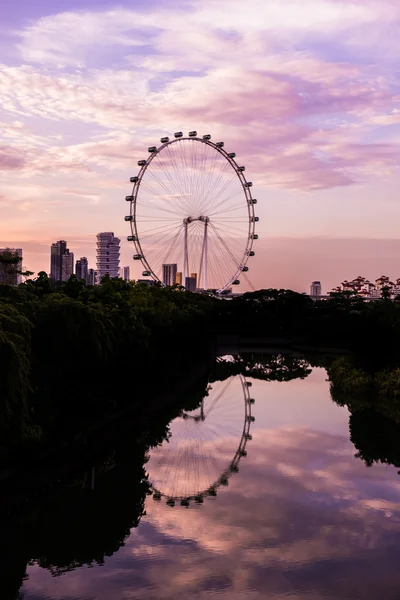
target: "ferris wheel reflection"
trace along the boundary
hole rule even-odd
[[[207,497],[216,497],[218,488],[228,486],[230,477],[239,472],[239,462],[247,455],[246,445],[252,438],[250,431],[251,425],[255,420],[251,410],[255,400],[250,395],[251,382],[246,380],[242,375],[235,375],[224,381],[213,382],[209,387],[208,392],[197,409],[192,411],[182,411],[178,417],[172,421],[168,439],[150,451],[147,469],[153,499],[158,502],[165,501],[168,506],[173,507],[178,504],[187,508],[192,504],[201,505]]]

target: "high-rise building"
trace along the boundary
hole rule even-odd
[[[62,281],[68,281],[71,275],[73,274],[74,270],[74,254],[67,249],[65,253],[63,254],[61,258],[62,266]]]
[[[22,282],[22,277],[20,273],[22,270],[22,249],[8,248],[0,248],[0,284],[13,285],[17,285]]]
[[[51,256],[50,275],[50,279],[56,282],[62,282],[62,272],[63,268],[62,263],[62,256],[66,253],[67,249],[67,242],[64,240],[59,240],[51,245]]]
[[[195,289],[197,289],[197,273],[190,273],[190,278],[194,279],[195,281]]]
[[[88,273],[88,259],[85,257],[81,257],[80,259],[76,261],[75,270],[76,277],[78,281],[84,280],[85,282],[87,281]]]
[[[175,264],[163,264],[162,266],[163,272],[163,276],[162,280],[164,285],[169,286],[175,285],[176,283],[177,271],[177,264],[173,263]]]
[[[196,278],[192,277],[186,277],[185,280],[185,288],[187,291],[196,292]]]
[[[322,287],[321,286],[321,282],[319,281],[314,281],[311,283],[310,290],[310,295],[313,296],[320,296],[321,294]]]
[[[180,286],[182,286],[182,272],[177,272],[176,277],[176,283]]]
[[[98,234],[97,235],[97,271],[98,283],[101,283],[102,278],[107,274],[112,278],[119,276],[120,246],[120,239],[115,237],[113,232],[103,232]]]
[[[96,271],[92,268],[91,267],[88,271],[86,281],[87,285],[93,285],[93,287],[96,283],[96,275],[97,275]]]
[[[123,278],[126,282],[130,281],[130,268],[129,266],[125,266],[124,268],[123,266]]]

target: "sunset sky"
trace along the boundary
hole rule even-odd
[[[129,177],[137,172],[137,160],[146,157],[148,145],[157,144],[161,136],[194,129],[225,141],[227,151],[235,151],[253,184],[260,219],[256,252],[248,274],[254,287],[289,287],[300,291],[307,290],[312,279],[321,279],[324,291],[360,274],[374,279],[383,273],[400,278],[400,236],[399,169],[400,109],[398,58],[400,50],[400,3],[396,0],[230,0],[160,0],[149,2],[107,2],[100,0],[2,0],[0,11],[0,244],[24,248],[24,266],[34,271],[49,270],[49,245],[55,240],[66,239],[75,256],[88,255],[90,266],[95,266],[95,233],[110,230],[123,239],[130,233],[123,219],[127,208],[123,197],[130,192]],[[130,264],[132,277],[142,271],[131,260],[133,248],[124,241],[121,265]]]

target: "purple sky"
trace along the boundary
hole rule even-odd
[[[130,190],[126,180],[136,171],[136,161],[146,156],[147,146],[176,131],[196,129],[224,140],[226,149],[235,151],[249,174],[258,203],[260,241],[249,275],[255,286],[281,285],[306,290],[311,279],[321,279],[325,289],[360,274],[373,278],[385,273],[398,278],[400,205],[397,201],[400,121],[398,58],[400,47],[400,4],[394,0],[257,0],[224,2],[220,0],[111,3],[91,0],[55,0],[6,2],[0,7],[0,246],[13,244],[24,247],[26,266],[36,271],[49,268],[48,244],[64,237],[76,255],[86,254],[94,266],[94,233],[109,229],[124,238],[129,232],[122,219],[126,209],[123,198]],[[132,248],[124,243],[122,264],[129,264]]]

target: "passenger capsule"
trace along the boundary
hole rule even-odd
[[[181,138],[183,135],[183,133],[181,132],[176,132],[174,135],[175,138]]]
[[[238,169],[238,171],[243,172],[245,171],[245,166],[239,166]]]
[[[255,404],[255,400],[254,398],[250,398],[249,400],[249,404],[253,405]]]
[[[197,135],[197,131],[193,131],[189,132],[189,137],[196,137]]]
[[[257,204],[257,199],[251,199],[249,202],[249,203],[254,205]]]
[[[134,176],[130,178],[130,182],[133,183],[135,183],[140,179],[136,176]]]
[[[247,388],[252,387],[252,382],[246,381],[245,384]]]
[[[142,276],[147,277],[151,275],[151,272],[147,270],[145,270],[142,272]]]
[[[209,134],[205,134],[207,135],[203,135],[202,138],[204,140],[211,140],[211,135]]]
[[[182,499],[180,503],[182,507],[183,506],[188,508],[190,503],[189,504],[189,500],[185,499]]]
[[[201,496],[200,494],[195,497],[195,501],[197,504],[201,504],[203,503],[203,499],[202,494]]]
[[[247,451],[243,449],[239,451],[239,455],[242,457],[246,457],[247,455]]]
[[[208,495],[212,497],[216,497],[217,496],[217,492],[216,492],[215,488],[210,488],[208,491]]]
[[[233,473],[238,473],[239,471],[239,467],[235,464],[234,464],[230,466],[230,471]]]
[[[154,492],[153,497],[154,500],[159,501],[161,500],[161,493],[159,492]]]
[[[174,507],[175,505],[175,501],[171,498],[172,499],[168,499],[166,502],[167,505],[171,507]]]
[[[224,142],[217,142],[216,145],[217,147],[222,148],[224,147]]]
[[[258,234],[252,234],[251,237],[254,241],[255,240],[259,239],[259,238]]]
[[[244,184],[245,186],[245,187],[249,188],[253,186],[251,185],[253,185],[251,181],[249,181]]]
[[[137,236],[135,235],[129,235],[131,236],[127,236],[127,241],[137,241]]]
[[[169,137],[162,137],[160,140],[161,143],[163,144],[169,142]]]
[[[248,272],[249,268],[248,266],[244,266],[243,268],[242,266],[242,272]]]
[[[134,200],[134,196],[130,195],[131,196],[126,196],[125,199],[127,202],[132,202]]]
[[[238,285],[240,284],[240,280],[236,279],[238,280],[234,280],[232,283],[232,285]]]
[[[157,151],[157,147],[155,146],[151,146],[153,147],[149,147],[148,150],[149,153],[156,153]]]
[[[146,165],[146,160],[139,160],[137,164],[138,164],[138,166],[142,167]]]
[[[248,441],[251,441],[252,439],[252,435],[248,433],[248,434],[245,435],[245,439]]]
[[[232,152],[233,153],[229,153],[228,156],[229,158],[234,159],[236,157],[236,153]]]
[[[128,215],[124,217],[124,220],[128,222],[133,221],[133,215]]]
[[[257,222],[259,221],[259,217],[257,216],[255,216],[251,218],[252,223],[253,222]]]
[[[225,475],[223,475],[220,479],[220,484],[224,486],[228,486],[228,477]]]
[[[252,250],[250,250],[248,255],[250,256],[248,257],[253,257],[255,256],[255,252]]]
[[[133,260],[140,260],[144,257],[143,256],[142,254],[136,254],[134,255],[133,256]]]

